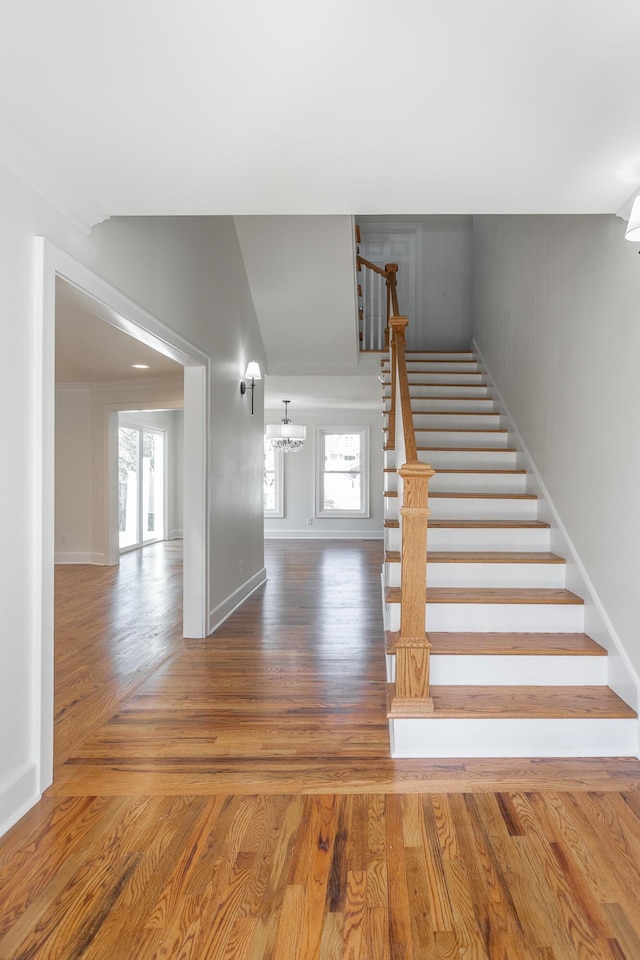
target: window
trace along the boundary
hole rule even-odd
[[[341,427],[336,428],[318,428],[316,437],[317,461],[316,500],[316,517],[369,517],[368,427]]]
[[[119,545],[121,550],[132,548],[156,540],[164,539],[165,513],[165,432],[161,430],[120,424],[118,435],[118,489]]]
[[[284,517],[283,502],[283,489],[282,452],[275,449],[270,440],[264,437],[264,517]]]

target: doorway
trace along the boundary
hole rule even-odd
[[[94,315],[184,367],[184,431],[185,471],[183,496],[184,522],[183,629],[184,637],[206,637],[208,622],[208,562],[209,558],[206,485],[209,360],[201,351],[79,262],[43,238],[37,239],[39,294],[38,300],[41,313],[41,377],[33,378],[41,391],[35,409],[43,442],[39,452],[39,482],[34,496],[37,508],[34,526],[34,614],[39,622],[39,648],[33,652],[40,662],[38,681],[41,709],[39,756],[41,775],[40,792],[51,784],[53,771],[53,576],[55,551],[54,528],[55,503],[54,490],[55,462],[55,337],[56,281],[68,284],[90,304]],[[112,483],[115,495],[107,498],[109,512],[117,523],[117,487]]]

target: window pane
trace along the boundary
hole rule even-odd
[[[360,469],[360,433],[355,434],[325,434],[324,443],[325,470]]]
[[[323,510],[361,510],[361,478],[359,473],[352,475],[345,473],[326,473],[324,483],[324,497]]]
[[[152,539],[162,539],[164,535],[163,527],[164,505],[164,434],[145,430],[143,434],[143,460],[142,469],[143,475],[142,536],[144,541]]]
[[[282,496],[281,455],[273,446],[270,440],[265,437],[264,444],[263,502],[263,506],[265,515],[282,516]]]
[[[120,549],[138,543],[138,477],[137,473],[138,461],[139,431],[127,428],[119,428],[118,461],[119,476],[118,481],[119,542]]]
[[[274,511],[276,507],[276,500],[275,477],[275,473],[267,473],[265,470],[264,481],[264,510]]]

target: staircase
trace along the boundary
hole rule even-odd
[[[429,485],[429,509],[426,625],[431,643],[430,678],[433,713],[389,716],[393,757],[602,756],[638,756],[638,726],[636,713],[608,687],[608,652],[584,633],[584,598],[566,588],[566,559],[550,551],[550,525],[539,519],[539,503],[531,488],[523,453],[516,448],[473,353],[427,353],[407,353],[407,369],[418,456],[436,471]],[[394,450],[385,449],[385,557],[383,573],[384,607],[387,642],[387,677],[392,700],[395,677],[395,643],[400,625],[401,548]],[[390,388],[389,360],[382,360],[385,411],[389,408]]]

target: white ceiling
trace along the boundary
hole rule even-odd
[[[55,374],[57,383],[102,383],[114,381],[142,381],[150,379],[183,378],[183,369],[181,365],[149,347],[109,322],[110,311],[77,288],[61,279],[56,279],[55,357]],[[149,364],[149,370],[134,370],[131,364]]]
[[[638,0],[445,0],[329,0],[313,3],[296,0],[180,0],[112,0],[107,4],[73,0],[8,0],[3,6],[0,40],[0,114],[23,145],[28,143],[97,208],[95,216],[142,214],[614,213],[640,185],[639,97],[636,70],[640,9]],[[0,155],[12,161],[6,136]]]

